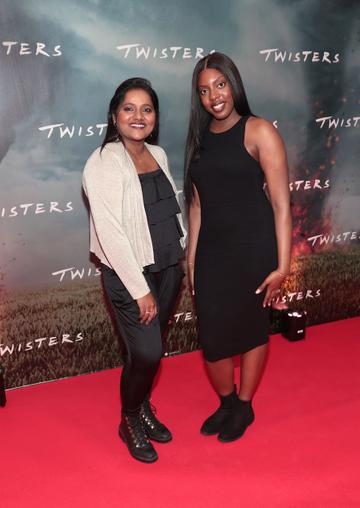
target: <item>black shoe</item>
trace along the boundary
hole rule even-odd
[[[243,435],[247,428],[254,420],[254,413],[253,409],[251,405],[251,401],[243,401],[238,398],[234,407],[232,415],[228,418],[218,436],[218,440],[225,443],[233,441],[239,439]]]
[[[233,410],[234,405],[237,400],[236,387],[235,385],[233,392],[226,396],[220,396],[220,406],[211,416],[206,419],[201,428],[200,431],[202,434],[208,436],[217,434],[221,431],[224,424],[226,420],[230,417]]]
[[[150,463],[155,462],[158,458],[157,453],[147,436],[143,427],[142,422],[138,414],[136,415],[123,415],[119,428],[119,435],[126,444],[131,455],[136,459],[143,462]]]
[[[159,421],[155,415],[156,409],[150,402],[148,398],[146,398],[141,407],[140,413],[140,417],[142,422],[143,427],[149,439],[153,440],[160,443],[166,443],[172,440],[172,435],[165,425]]]

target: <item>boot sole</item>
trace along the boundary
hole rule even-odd
[[[218,437],[218,441],[222,443],[227,443],[235,441],[239,439],[243,436],[246,431],[247,428],[254,422],[254,418],[252,418],[247,425],[243,431],[243,432],[235,436],[233,436],[230,438],[222,438],[219,433]]]
[[[129,452],[132,457],[137,460],[144,463],[152,463],[158,460],[158,456],[156,455],[155,457],[151,458],[149,458],[139,457],[132,453],[132,452],[127,445],[127,444],[126,440],[122,434],[121,430],[119,430],[118,434],[119,436],[125,444],[126,445]]]

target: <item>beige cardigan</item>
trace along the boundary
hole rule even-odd
[[[133,298],[137,299],[146,295],[150,290],[142,272],[144,267],[154,263],[153,248],[143,201],[141,185],[132,159],[121,142],[113,142],[106,145],[100,155],[100,147],[93,152],[86,163],[83,175],[83,187],[90,204],[90,251],[94,253],[100,261],[115,271]],[[158,146],[146,144],[148,149],[168,178],[177,196],[176,187],[169,171],[167,157],[163,149]],[[180,213],[178,217],[184,233],[182,241],[183,247],[186,234]]]

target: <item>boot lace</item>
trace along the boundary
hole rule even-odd
[[[147,446],[149,444],[149,440],[143,427],[143,425],[140,419],[135,422],[131,422],[129,418],[127,417],[126,416],[127,428],[128,426],[128,431],[134,444],[136,448],[139,448]]]
[[[143,404],[141,413],[141,417],[145,424],[153,429],[157,427],[161,426],[161,424],[155,415],[156,415],[156,407],[148,400],[146,400]]]

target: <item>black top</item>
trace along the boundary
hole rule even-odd
[[[184,253],[180,243],[180,238],[184,235],[178,220],[177,215],[181,211],[175,196],[173,188],[165,174],[160,168],[156,170],[148,173],[138,174],[142,188],[144,204],[154,252],[154,264],[144,267],[147,272],[158,272],[170,266],[175,264],[183,257]]]
[[[234,126],[222,133],[214,133],[207,129],[203,137],[199,160],[191,164],[190,169],[191,178],[196,187],[200,197],[202,220],[200,238],[200,247],[208,243],[211,247],[215,237],[221,238],[220,249],[231,248],[236,244],[249,243],[263,244],[274,236],[274,222],[273,211],[264,189],[264,173],[258,161],[253,158],[247,151],[244,145],[244,133],[246,122],[249,117],[243,116]]]

